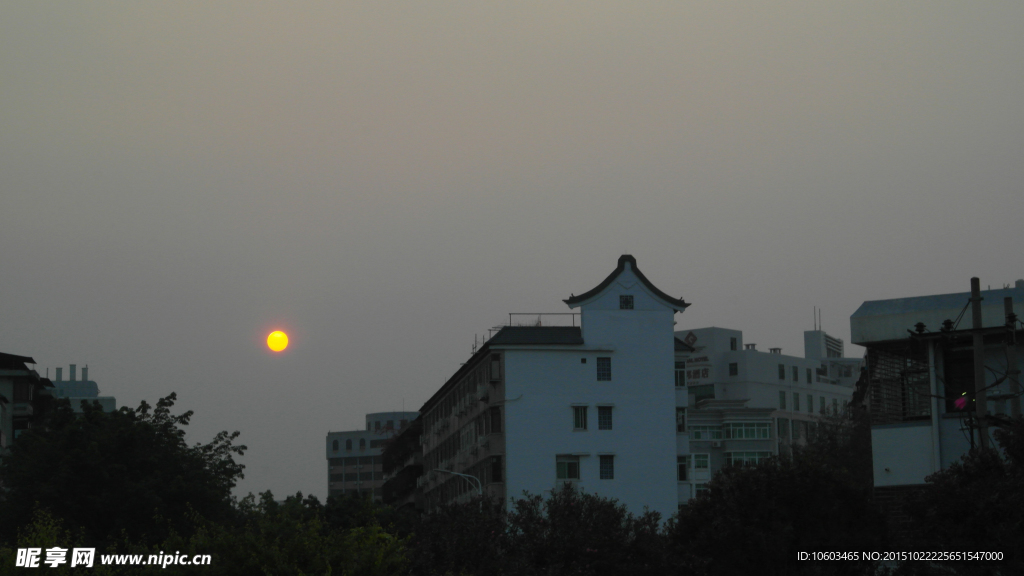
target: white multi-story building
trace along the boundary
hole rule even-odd
[[[468,498],[477,493],[476,482],[450,473],[466,474],[480,481],[482,490],[501,499],[529,494],[543,494],[569,482],[584,491],[618,499],[636,514],[648,507],[667,516],[675,511],[678,500],[675,469],[676,441],[672,434],[675,402],[673,383],[674,341],[674,315],[689,305],[660,291],[637,268],[635,257],[622,255],[615,270],[591,291],[564,300],[571,309],[579,308],[579,326],[507,326],[496,333],[422,406],[423,428],[421,439],[426,474],[419,480],[427,508]]]
[[[753,343],[744,343],[742,331],[712,327],[676,332],[675,362],[678,502],[682,504],[698,494],[717,469],[729,464],[752,463],[787,451],[788,444],[805,441],[809,430],[822,414],[837,413],[849,403],[864,360],[843,357],[843,342],[819,330],[805,332],[805,357],[784,355],[775,347],[766,352],[758,351]]]
[[[418,416],[418,412],[382,412],[366,414],[366,426],[365,430],[330,432],[326,436],[326,455],[328,462],[328,495],[339,496],[347,494],[370,494],[374,500],[381,500],[381,487],[383,483],[382,462],[381,455],[385,441],[404,428]]]

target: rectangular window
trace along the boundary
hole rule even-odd
[[[792,378],[794,382],[798,382],[799,380],[799,369],[797,366],[793,366],[792,369]]]
[[[612,413],[612,407],[608,406],[598,406],[599,430],[611,430],[613,426]]]
[[[809,413],[813,413],[813,395],[811,394],[807,394],[807,410]]]
[[[597,357],[597,381],[611,381],[612,377],[611,368],[611,357]]]
[[[779,407],[782,411],[786,409],[786,392],[784,391],[780,391],[779,394]]]
[[[705,399],[715,399],[715,390],[713,384],[708,384],[706,385],[690,386],[688,389],[689,394],[694,397],[691,401],[691,405],[695,404],[695,403]]]
[[[763,451],[756,452],[726,452],[726,465],[735,465],[739,466],[744,465],[755,465],[762,461],[771,457],[771,452]]]
[[[820,399],[819,408],[819,412],[823,414],[827,413],[826,412],[826,401],[824,396],[821,396]]]
[[[807,368],[806,371],[806,383],[811,384],[812,382],[812,372],[811,368]]]
[[[634,307],[634,300],[633,295],[619,295],[619,301],[620,309],[628,310],[632,310]]]
[[[502,458],[499,454],[499,456],[491,456],[491,482],[502,482],[503,473],[502,464]]]
[[[678,407],[676,409],[676,418],[677,432],[685,432],[685,413],[686,409]]]
[[[560,455],[556,457],[556,478],[560,480],[580,480],[579,456],[565,455]]]
[[[686,363],[683,361],[675,361],[675,387],[683,387],[686,385],[685,372],[685,367]]]
[[[793,401],[794,406],[793,411],[799,411],[800,409],[800,398],[799,393],[794,392],[793,395]]]
[[[492,407],[489,409],[490,417],[490,427],[491,433],[500,433],[502,429],[501,422],[501,413],[499,407]]]
[[[779,379],[781,380],[785,380],[786,376],[785,364],[780,364],[778,365],[778,369]]]
[[[599,478],[603,480],[606,479],[614,479],[614,455],[600,455],[600,463],[599,461],[600,469]]]
[[[500,381],[500,354],[492,354],[490,358],[490,381]]]
[[[694,470],[705,470],[709,469],[709,454],[692,454],[694,465]]]
[[[832,400],[832,408],[833,414],[838,414],[839,412],[838,399],[834,398]]]
[[[732,376],[737,376],[738,374],[738,363],[730,363],[729,366],[729,375]]]
[[[689,428],[691,440],[715,440],[722,439],[722,430],[721,426],[690,426]]]
[[[778,437],[781,439],[787,439],[789,436],[789,420],[784,418],[778,418]]]
[[[740,422],[738,423],[728,423],[723,426],[725,439],[770,439],[770,422]]]
[[[677,481],[687,481],[688,477],[688,456],[677,456]]]
[[[730,340],[730,350],[735,351],[738,349],[738,339],[735,337],[731,337]]]
[[[708,488],[706,483],[702,483],[694,485],[695,491],[694,498],[699,497],[704,494],[708,493]]]
[[[573,406],[573,422],[574,430],[587,430],[587,415],[588,407],[584,406]]]

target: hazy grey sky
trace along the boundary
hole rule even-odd
[[[968,290],[972,274],[995,287],[1024,276],[1020,239],[1024,199],[1024,4],[1018,2],[618,2],[46,3],[25,1],[0,4],[0,351],[35,356],[39,369],[85,363],[103,391],[129,407],[177,391],[181,408],[196,410],[189,439],[207,441],[218,429],[242,430],[247,470],[239,491],[326,494],[325,433],[361,427],[364,412],[417,408],[470,353],[473,337],[518,311],[567,311],[561,299],[594,287],[629,252],[657,287],[694,304],[678,318],[680,328],[714,325],[744,330],[746,341],[802,355],[802,331],[812,329],[812,305],[824,309],[824,329],[848,341],[850,315],[863,300]],[[293,346],[282,356],[268,353],[262,339],[275,327],[289,331]]]

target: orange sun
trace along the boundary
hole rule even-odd
[[[267,336],[267,344],[271,351],[280,352],[287,348],[288,344],[288,335],[281,331],[274,331]]]

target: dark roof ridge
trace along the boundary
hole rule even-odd
[[[572,296],[564,301],[568,306],[573,307],[597,295],[605,289],[621,274],[625,271],[625,263],[630,263],[631,269],[644,286],[659,298],[676,310],[683,310],[690,305],[681,299],[673,298],[654,286],[639,269],[635,257],[628,254],[624,254],[619,257],[616,269],[597,286],[589,291],[578,296]]]

